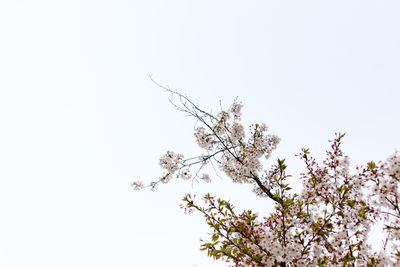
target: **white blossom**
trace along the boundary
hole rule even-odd
[[[205,182],[210,183],[211,181],[211,180],[208,174],[204,173],[202,174],[202,178]]]
[[[192,176],[189,169],[187,168],[183,169],[182,168],[180,175],[180,176],[182,179],[187,180],[191,178]]]
[[[132,182],[131,186],[132,186],[134,190],[141,190],[144,186],[143,182],[141,181],[135,181],[133,182]]]
[[[177,154],[171,151],[167,151],[167,153],[163,156],[160,158],[159,163],[162,168],[168,170],[168,172],[172,174],[178,170],[178,165],[183,158],[183,155],[181,154]]]
[[[196,139],[196,141],[200,148],[212,149],[216,142],[213,137],[212,134],[206,132],[205,128],[203,127],[197,127],[194,134]]]
[[[233,115],[235,120],[240,120],[241,118],[241,110],[243,106],[243,104],[241,102],[239,103],[235,101],[231,106],[230,109],[230,111]]]
[[[234,123],[231,128],[231,138],[233,142],[235,142],[244,138],[245,136],[244,128],[242,124],[236,123]]]

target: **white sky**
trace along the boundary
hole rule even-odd
[[[187,192],[210,192],[232,200],[238,208],[253,208],[265,213],[271,206],[270,201],[257,199],[247,186],[232,185],[229,180],[217,178],[214,184],[194,184],[174,181],[155,192],[133,192],[130,183],[137,179],[149,181],[158,177],[162,171],[157,165],[159,157],[169,148],[190,156],[199,153],[192,134],[194,123],[172,108],[168,102],[168,95],[151,83],[146,74],[151,72],[157,81],[185,93],[206,109],[217,109],[220,98],[227,107],[237,95],[244,102],[244,123],[265,122],[283,139],[274,157],[286,157],[293,174],[300,172],[302,165],[294,156],[303,146],[308,147],[320,159],[336,131],[347,132],[343,147],[355,164],[384,159],[400,146],[399,104],[400,94],[400,1],[394,1],[165,1],[98,1],[45,1],[1,0],[0,8],[0,267],[50,266],[225,266],[214,262],[198,250],[200,237],[206,237],[207,227],[199,215],[186,216],[179,207],[181,197]]]

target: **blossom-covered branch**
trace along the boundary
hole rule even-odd
[[[151,182],[146,186],[140,181],[136,181],[131,184],[136,189],[141,189],[145,186],[155,190],[159,183],[168,183],[173,177],[185,179],[202,179],[208,182],[210,181],[209,174],[205,173],[199,174],[207,163],[215,163],[219,168],[222,171],[236,183],[249,183],[254,184],[255,190],[261,190],[260,194],[264,194],[277,201],[279,200],[273,193],[269,179],[265,176],[261,160],[268,159],[279,142],[279,138],[275,135],[267,134],[267,128],[265,124],[255,124],[250,126],[249,136],[246,140],[246,135],[244,127],[241,123],[241,115],[242,104],[236,101],[226,110],[222,110],[217,114],[214,115],[205,111],[193,103],[189,98],[178,92],[158,84],[162,88],[171,93],[170,101],[179,111],[184,112],[187,116],[194,117],[200,125],[195,130],[194,136],[199,147],[203,149],[203,153],[195,157],[186,158],[181,154],[169,151],[160,159],[160,165],[165,171],[159,179]]]
[[[235,100],[228,109],[222,109],[216,114],[204,111],[183,94],[160,85],[171,94],[170,102],[180,111],[195,119],[199,125],[195,129],[194,135],[196,143],[204,152],[194,157],[186,158],[181,154],[169,151],[160,158],[160,165],[164,172],[159,179],[145,186],[143,182],[137,181],[132,184],[135,189],[147,187],[154,189],[161,183],[168,183],[172,178],[211,180],[208,173],[202,171],[207,165],[216,166],[215,172],[221,171],[234,182],[251,184],[256,195],[271,199],[275,208],[272,213],[260,216],[249,209],[239,213],[235,212],[233,205],[229,202],[207,194],[203,199],[205,206],[199,205],[194,196],[185,195],[183,208],[188,212],[196,211],[201,213],[212,230],[209,241],[203,241],[201,249],[207,251],[209,256],[229,262],[235,266],[400,266],[400,194],[399,190],[400,174],[400,157],[397,152],[383,162],[370,162],[351,173],[349,166],[349,158],[342,150],[343,134],[338,133],[333,140],[324,160],[320,163],[312,157],[308,149],[303,149],[298,156],[304,163],[306,171],[299,177],[303,186],[302,190],[296,194],[291,191],[284,159],[278,159],[274,166],[266,163],[279,142],[279,137],[267,133],[267,126],[262,123],[251,124],[247,132],[241,121],[243,104]],[[383,222],[382,232],[385,236],[382,248],[371,247],[368,236],[372,225]]]

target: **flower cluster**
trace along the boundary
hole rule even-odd
[[[279,137],[267,133],[269,128],[264,124],[252,124],[247,132],[241,121],[242,103],[235,102],[226,110],[222,110],[214,115],[199,108],[185,96],[166,88],[180,99],[180,105],[174,104],[179,110],[196,119],[201,125],[196,128],[194,134],[196,142],[203,152],[200,156],[185,158],[180,154],[169,151],[160,159],[160,166],[167,172],[158,180],[149,184],[153,190],[159,182],[167,183],[173,176],[186,180],[199,179],[210,183],[210,175],[201,171],[208,166],[216,167],[214,172],[223,171],[233,182],[252,184],[254,193],[261,197],[267,197],[273,201],[276,210],[262,218],[250,210],[246,210],[238,214],[231,203],[207,194],[203,199],[205,207],[196,203],[195,198],[190,195],[185,196],[183,208],[189,213],[196,211],[202,213],[212,231],[210,241],[203,241],[201,249],[206,250],[209,256],[229,262],[234,266],[400,266],[400,154],[396,153],[383,162],[376,163],[370,162],[365,166],[359,166],[353,174],[349,168],[349,157],[341,150],[343,134],[337,134],[326,154],[326,159],[319,163],[311,156],[308,149],[303,149],[298,156],[304,162],[306,171],[300,176],[303,186],[302,191],[297,194],[292,193],[287,177],[285,159],[278,159],[275,165],[267,166],[266,162],[279,143]],[[382,221],[384,226],[382,232],[386,237],[382,249],[373,248],[369,242],[369,235],[371,226]],[[145,187],[142,182],[135,182],[131,185],[137,190]]]
[[[133,183],[131,184],[135,191],[136,190],[141,190],[144,186],[143,182],[139,181],[133,181],[135,182],[131,182]]]
[[[178,169],[178,165],[183,158],[183,155],[181,154],[175,154],[175,153],[171,151],[167,151],[167,153],[163,156],[160,158],[159,163],[162,168],[165,169],[171,174],[175,173]]]
[[[370,162],[364,171],[365,181],[370,184],[371,196],[370,196],[372,205],[375,207],[377,216],[379,216],[383,221],[385,225],[383,231],[386,235],[386,239],[384,245],[384,250],[392,250],[395,255],[395,264],[400,266],[400,192],[399,188],[400,176],[400,156],[397,151],[385,161],[377,164]]]
[[[213,148],[216,143],[215,139],[214,139],[212,134],[207,133],[204,127],[197,127],[194,134],[196,139],[196,141],[199,146],[199,147],[209,149],[209,150],[213,149]]]
[[[177,154],[171,151],[167,151],[165,155],[160,158],[160,166],[167,171],[156,181],[150,183],[148,187],[154,189],[160,183],[168,183],[174,177],[186,180],[193,179],[199,179],[207,182],[211,181],[209,175],[205,173],[199,176],[200,171],[209,163],[216,163],[222,171],[236,183],[249,183],[255,185],[260,183],[259,173],[263,172],[263,166],[262,161],[269,158],[272,152],[276,147],[279,142],[279,138],[275,135],[267,134],[267,126],[264,124],[255,124],[250,127],[247,140],[245,128],[241,122],[241,112],[243,104],[236,101],[226,110],[222,110],[215,115],[213,115],[200,109],[184,96],[180,95],[182,107],[178,107],[179,110],[183,111],[196,118],[202,125],[195,128],[194,136],[197,144],[205,152],[200,157],[184,158],[182,154]],[[189,170],[197,165],[198,169],[192,173]]]
[[[318,164],[309,154],[306,148],[298,156],[305,162],[307,172],[302,173],[303,189],[300,194],[291,194],[286,179],[284,160],[280,160],[264,177],[271,181],[263,183],[270,193],[269,197],[275,201],[275,211],[266,217],[260,218],[249,209],[240,214],[236,214],[233,207],[229,202],[207,195],[203,199],[207,207],[199,206],[189,194],[184,199],[187,209],[201,211],[213,231],[211,240],[203,242],[202,249],[208,250],[208,255],[217,259],[222,258],[236,266],[396,266],[400,263],[396,245],[400,239],[399,235],[400,223],[398,219],[400,214],[396,213],[399,207],[391,205],[397,201],[397,186],[388,186],[386,179],[399,179],[400,157],[396,154],[380,166],[370,163],[364,168],[358,167],[356,174],[350,174],[348,158],[340,148],[343,135],[338,134],[334,140],[322,165]],[[392,223],[385,228],[391,233],[387,241],[394,245],[392,250],[374,251],[368,241],[368,234],[372,224],[377,222],[382,210],[374,204],[373,198],[380,198],[380,194],[385,194],[385,205],[387,212],[383,213],[386,220]],[[374,183],[380,180],[380,193],[376,194],[365,185]],[[259,186],[259,195],[266,193]]]

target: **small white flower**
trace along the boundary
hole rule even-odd
[[[231,128],[231,135],[232,141],[237,141],[243,139],[245,137],[244,126],[238,123],[234,123]]]
[[[185,180],[186,180],[190,179],[192,175],[191,174],[189,169],[187,168],[183,169],[182,168],[180,175],[181,178]]]
[[[164,182],[164,184],[169,182],[171,180],[172,176],[170,173],[166,173],[168,174],[164,174],[161,179],[160,179],[163,184]]]
[[[204,173],[203,172],[202,178],[205,182],[210,183],[211,181],[211,180],[208,174]]]
[[[135,181],[133,182],[132,182],[131,186],[132,186],[134,190],[141,190],[144,186],[143,182],[141,181]]]
[[[230,112],[235,116],[233,117],[237,120],[240,120],[241,116],[241,110],[243,106],[244,105],[240,102],[241,103],[237,103],[236,100],[232,105],[230,109]]]

